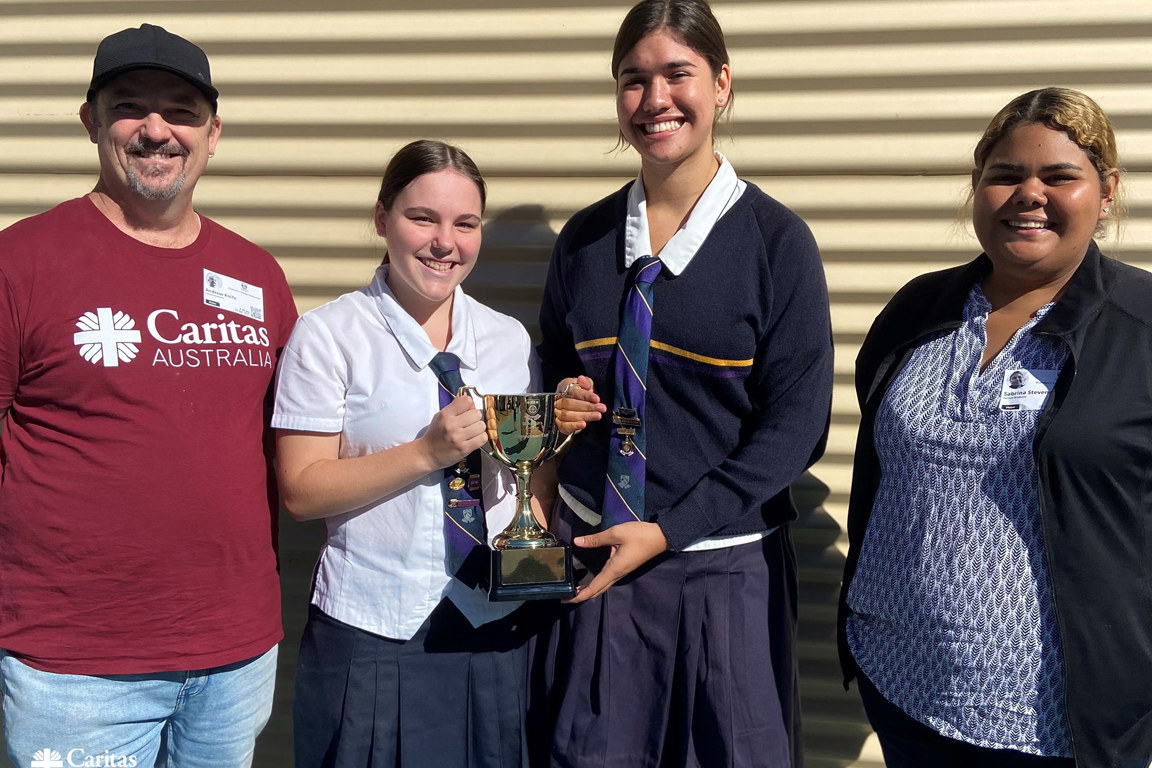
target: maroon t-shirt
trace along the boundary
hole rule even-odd
[[[84,197],[0,231],[0,410],[8,409],[3,435],[3,473],[0,477],[0,646],[34,667],[56,673],[119,674],[210,668],[260,655],[282,638],[274,527],[276,499],[270,475],[266,401],[277,359],[297,316],[283,273],[270,254],[205,218],[197,241],[183,249],[147,246],[121,232]]]

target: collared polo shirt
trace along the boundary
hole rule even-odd
[[[340,433],[340,458],[370,455],[414,440],[425,431],[439,408],[436,374],[428,365],[438,351],[417,322],[401,307],[386,284],[388,265],[383,265],[370,285],[302,315],[282,357],[272,427],[329,434]],[[515,602],[489,602],[482,591],[469,589],[447,573],[443,527],[442,470],[437,470],[402,490],[357,510],[326,518],[328,537],[320,556],[312,602],[322,611],[341,622],[388,638],[409,640],[443,597],[448,596],[475,626],[500,618],[520,604]],[[538,390],[538,367],[530,338],[520,323],[473,300],[457,287],[453,302],[452,335],[447,351],[459,356],[463,381],[483,394],[515,393]],[[485,454],[481,473],[489,539],[506,527],[515,512],[515,482],[511,473]]]

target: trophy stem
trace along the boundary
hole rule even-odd
[[[558,541],[554,535],[540,526],[532,513],[531,506],[532,494],[530,490],[530,480],[534,467],[532,461],[517,461],[514,468],[517,488],[517,511],[512,521],[493,541],[493,548],[498,549],[528,549],[555,546]]]
[[[534,468],[555,455],[566,445],[570,435],[562,443],[554,419],[556,394],[536,393],[482,395],[484,417],[488,431],[488,442],[485,449],[494,459],[513,471],[516,479],[516,514],[505,530],[494,538],[490,564],[489,600],[499,601],[571,598],[575,593],[571,549],[542,527],[532,514],[530,482]],[[481,397],[473,388],[463,387],[460,392],[474,398]]]

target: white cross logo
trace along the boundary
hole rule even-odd
[[[82,330],[74,334],[74,343],[81,347],[79,354],[94,365],[102,360],[105,367],[117,367],[120,361],[127,363],[134,359],[138,351],[137,344],[141,342],[141,332],[134,329],[135,324],[132,318],[123,312],[116,312],[114,316],[111,308],[101,307],[94,313],[86,311],[75,325]]]
[[[60,753],[54,750],[48,749],[41,749],[34,754],[30,764],[31,768],[63,768],[64,764]]]

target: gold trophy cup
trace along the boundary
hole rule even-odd
[[[558,394],[537,393],[481,395],[473,387],[464,387],[459,392],[481,402],[489,439],[483,450],[516,473],[517,510],[511,522],[493,541],[489,598],[494,601],[566,598],[574,595],[571,549],[537,522],[531,511],[530,479],[534,469],[560,452],[568,443],[570,436],[563,439],[555,424],[554,404]]]

